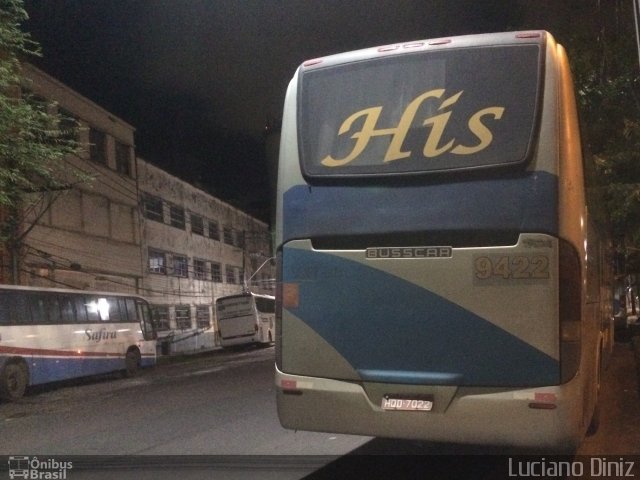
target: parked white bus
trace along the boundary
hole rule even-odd
[[[216,311],[220,341],[222,347],[226,347],[254,343],[265,344],[272,343],[275,339],[275,297],[271,296],[252,293],[245,293],[236,295],[221,297],[216,300]]]
[[[565,49],[546,31],[474,35],[401,43],[304,61],[289,84],[284,107],[278,177],[276,244],[278,264],[277,287],[276,385],[279,419],[285,428],[438,441],[517,445],[540,448],[574,448],[589,429],[596,430],[600,377],[612,341],[611,255],[593,214],[594,200],[587,155],[583,159],[573,83]]]
[[[156,361],[156,334],[148,303],[142,298],[135,295],[0,285],[0,398],[7,400],[19,399],[28,386],[121,370],[132,376],[139,368],[154,365]]]

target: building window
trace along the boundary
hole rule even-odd
[[[120,142],[116,142],[116,170],[120,173],[127,176],[131,176],[131,154],[130,156],[131,147]]]
[[[170,225],[174,227],[179,228],[183,230],[185,229],[185,212],[184,208],[171,204],[170,207]]]
[[[200,235],[204,235],[204,222],[202,217],[194,214],[191,214],[190,218],[191,220],[191,229],[192,233]]]
[[[178,255],[173,255],[173,275],[179,277],[188,278],[188,260],[186,256]]]
[[[154,315],[154,319],[156,323],[156,327],[158,331],[169,330],[170,328],[170,323],[169,308],[166,306],[159,306],[155,305],[157,306],[152,306],[153,313]]]
[[[202,260],[194,259],[193,264],[194,262],[194,278],[201,280],[205,280],[207,279],[206,270],[206,262]]]
[[[149,261],[149,272],[155,273],[166,274],[166,256],[164,252],[149,249],[148,255]]]
[[[209,231],[208,234],[210,238],[216,240],[220,241],[220,235],[218,223],[215,221],[210,221],[208,226]]]
[[[80,124],[78,118],[68,111],[59,107],[58,108],[58,113],[59,121],[58,125],[60,132],[61,137],[65,140],[72,141],[78,141],[78,131]]]
[[[223,282],[221,265],[218,263],[212,262],[211,265],[211,272],[212,280],[215,282],[221,283]]]
[[[187,329],[191,328],[190,305],[178,305],[175,307],[176,321],[176,325],[178,329]]]
[[[163,222],[163,204],[161,199],[152,195],[144,194],[143,197],[143,204],[144,214],[145,218],[160,222]]]
[[[105,133],[91,128],[89,133],[91,138],[89,139],[90,145],[90,158],[91,160],[104,165],[107,165],[106,144],[106,137]]]
[[[226,283],[229,284],[235,284],[237,283],[236,278],[236,268],[228,265],[226,265],[225,268]]]
[[[196,318],[197,328],[205,329],[210,328],[211,324],[211,319],[210,310],[209,306],[204,305],[202,306],[196,306]]]
[[[234,239],[232,227],[226,226],[223,228],[223,233],[224,243],[228,245],[234,246]]]

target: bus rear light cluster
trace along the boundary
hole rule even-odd
[[[542,36],[541,32],[534,31],[532,32],[524,32],[516,34],[516,38],[522,39],[533,38],[539,38]]]
[[[305,67],[314,66],[319,64],[323,62],[323,59],[321,58],[317,58],[315,59],[311,59],[304,62],[303,65]]]
[[[533,409],[548,410],[553,410],[557,408],[556,401],[557,403],[557,395],[552,392],[535,392],[534,397],[534,401],[528,404],[529,408]]]
[[[432,46],[443,45],[451,43],[453,41],[450,39],[436,39],[438,40],[433,40],[428,42],[428,45]]]
[[[559,244],[559,312],[560,356],[560,383],[565,383],[572,379],[577,372],[580,363],[581,347],[582,291],[582,279],[580,259],[577,250],[566,241],[560,239]]]
[[[299,285],[296,283],[282,283],[282,304],[283,308],[298,308],[299,304]]]
[[[386,46],[383,46],[378,48],[378,52],[388,52],[397,50],[401,47],[398,45],[390,45]]]
[[[284,379],[281,382],[281,388],[285,390],[297,389],[297,384],[296,380],[292,380]]]

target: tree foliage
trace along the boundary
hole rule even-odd
[[[640,71],[633,17],[633,5],[631,1],[615,0],[604,2],[597,0],[571,2],[571,16],[575,20],[566,25],[565,42],[571,58],[580,106],[582,126],[587,148],[594,157],[602,196],[602,210],[606,212],[609,226],[619,248],[640,248]]]
[[[77,122],[58,113],[56,104],[30,93],[29,82],[22,76],[21,59],[40,54],[39,45],[19,27],[28,17],[21,0],[0,0],[0,208],[4,213],[0,228],[0,239],[11,251],[16,248],[28,230],[21,223],[25,211],[47,208],[50,202],[43,202],[43,196],[51,192],[61,192],[69,188],[74,182],[87,181],[87,177],[67,165],[64,160],[69,155],[78,155],[83,147],[77,142],[78,127]]]

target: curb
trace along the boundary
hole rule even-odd
[[[189,353],[177,353],[166,355],[157,355],[156,365],[165,365],[188,362],[211,357],[224,353],[222,347],[215,347],[215,348],[197,352]]]

